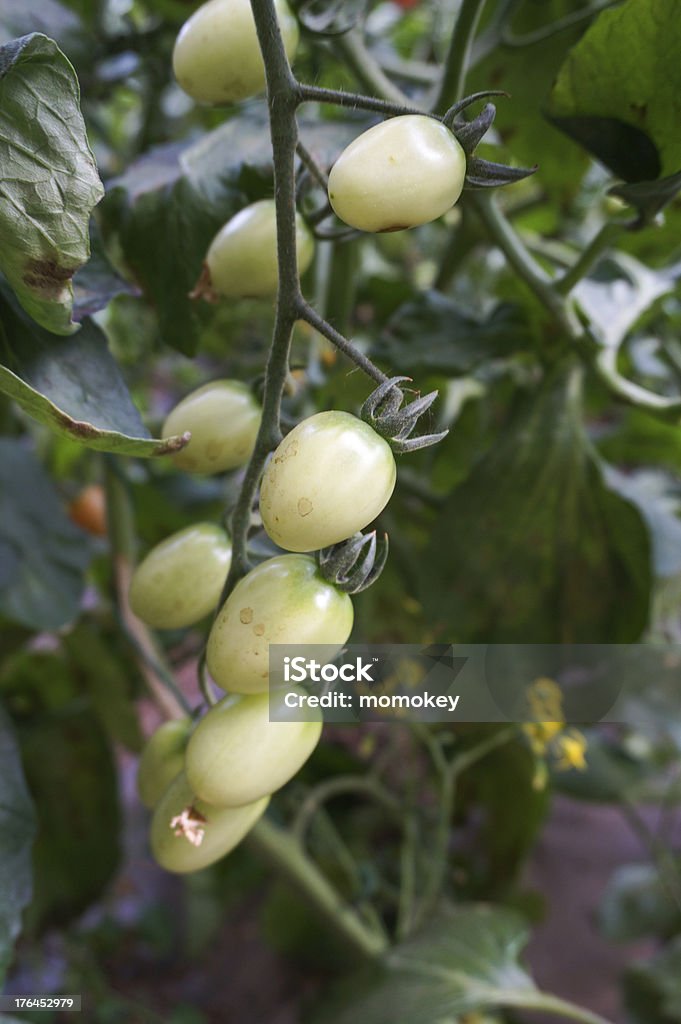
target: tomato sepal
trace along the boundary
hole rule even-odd
[[[430,408],[440,392],[436,390],[403,405],[405,395],[399,385],[411,379],[405,376],[395,376],[384,382],[370,394],[363,404],[360,414],[362,420],[374,429],[390,446],[394,453],[401,454],[430,446],[439,442],[448,434],[448,430],[415,436],[411,436],[421,416]]]
[[[351,538],[318,551],[317,558],[320,571],[323,577],[337,588],[348,594],[356,594],[366,589],[374,583],[382,573],[387,560],[389,548],[389,541],[387,533],[378,541],[375,530],[365,534],[359,531]]]

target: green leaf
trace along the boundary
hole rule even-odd
[[[675,174],[681,169],[681,138],[677,129],[681,115],[681,64],[678,58],[681,47],[681,29],[677,0],[628,0],[622,4],[603,11],[570,53],[562,67],[552,93],[550,112],[555,123],[563,124],[568,132],[579,137],[587,149],[627,182],[635,182]]]
[[[265,116],[241,112],[187,148],[177,144],[161,147],[132,165],[124,175],[114,181],[103,208],[108,229],[118,233],[125,258],[137,282],[157,312],[161,340],[187,356],[195,354],[207,329],[220,311],[188,295],[197,283],[208,246],[224,223],[250,201],[271,193],[271,150]],[[321,163],[331,163],[343,147],[366,124],[364,120],[349,124],[321,122],[300,118],[301,133]]]
[[[506,90],[511,97],[494,100],[497,111],[495,125],[504,143],[504,161],[512,157],[513,162],[523,166],[540,165],[537,177],[543,188],[562,197],[576,193],[587,164],[583,153],[546,122],[545,108],[556,73],[570,47],[578,40],[586,22],[531,42],[533,35],[575,11],[575,0],[544,0],[540,3],[516,5],[519,10],[513,20],[514,38],[523,37],[529,41],[522,45],[497,47],[474,68],[467,82],[467,92],[492,88]],[[482,155],[499,160],[498,152],[489,148]],[[520,185],[512,187],[511,192],[533,186]]]
[[[626,1006],[633,1024],[679,1024],[681,1020],[681,937],[678,937],[649,962],[631,967],[626,974],[624,988]]]
[[[27,918],[29,927],[36,929],[51,923],[61,923],[79,914],[99,895],[118,865],[120,817],[115,764],[110,746],[95,716],[88,710],[78,710],[77,706],[63,707],[55,714],[39,715],[18,721],[17,725],[28,784],[35,803],[39,827],[34,850],[34,896]]]
[[[116,272],[107,257],[99,229],[93,220],[90,226],[90,236],[91,256],[87,263],[76,274],[73,281],[74,295],[74,304],[73,315],[75,320],[79,322],[101,310],[106,308],[111,300],[120,294],[135,294],[135,289]]]
[[[35,833],[35,823],[32,803],[29,795],[21,766],[18,747],[9,720],[0,706],[0,988],[3,983],[6,970],[10,961],[14,942],[20,931],[22,911],[31,898],[31,849]]]
[[[393,370],[410,374],[422,371],[459,375],[468,373],[484,361],[514,354],[523,335],[523,322],[516,308],[508,304],[497,306],[485,320],[475,319],[449,298],[435,291],[422,293],[414,300],[401,305],[389,322],[374,351],[375,356],[388,360]]]
[[[73,68],[54,41],[40,34],[30,34],[0,48],[0,190],[0,233],[3,239],[0,266],[27,312],[42,326],[57,334],[71,334],[75,328],[71,318],[73,298],[72,276],[89,257],[88,223],[91,211],[104,193],[89,146],[79,105],[79,87]]]
[[[0,281],[0,388],[34,419],[60,434],[74,439],[88,447],[123,455],[142,456],[162,455],[177,450],[187,442],[182,438],[152,439],[143,424],[116,364],[108,349],[106,338],[94,321],[87,319],[76,336],[56,338],[27,317],[20,309],[6,287]]]
[[[638,510],[607,488],[603,473],[583,429],[578,375],[556,373],[535,393],[521,401],[511,421],[500,431],[499,440],[451,495],[442,509],[422,557],[420,595],[433,626],[459,642],[558,643],[627,643],[639,638],[647,622],[651,574],[650,545],[646,529]]]
[[[136,280],[157,312],[160,334],[163,342],[188,356],[196,354],[202,334],[213,317],[214,309],[201,300],[188,298],[197,282],[208,247],[219,228],[244,204],[235,188],[226,188],[217,203],[198,183],[182,178],[173,185],[143,194],[123,215],[120,226],[123,251]]]
[[[133,752],[139,752],[145,744],[134,702],[136,673],[129,664],[120,657],[112,638],[106,638],[93,623],[85,621],[79,624],[77,628],[64,636],[62,642],[69,659],[70,673],[77,678],[90,697],[92,708],[109,736]]]
[[[444,908],[426,932],[389,952],[385,959],[385,969],[363,983],[357,980],[354,991],[339,1007],[325,996],[326,1004],[312,1019],[312,1024],[418,1024],[454,1024],[462,1015],[500,1006],[540,1007],[543,998],[517,960],[529,937],[523,920],[513,912],[499,907],[472,904]]]
[[[36,630],[57,629],[75,618],[79,611],[84,582],[83,575],[91,556],[82,532],[70,522],[52,484],[28,447],[17,440],[0,439],[0,546],[13,560],[11,571],[0,585],[0,615]]]
[[[670,898],[668,889],[655,866],[650,863],[624,865],[617,869],[609,881],[603,899],[599,915],[601,929],[609,940],[619,942],[629,942],[646,937],[670,938],[681,929],[681,909]]]
[[[653,181],[643,181],[627,184],[614,186],[609,190],[609,194],[619,197],[638,209],[642,223],[650,223],[681,191],[681,172]]]
[[[466,793],[475,808],[472,813],[476,814],[482,809],[482,822],[479,849],[471,873],[476,893],[499,893],[517,881],[519,873],[550,807],[551,796],[549,788],[538,789],[534,784],[537,763],[526,742],[521,740],[492,751],[479,763],[475,764],[463,777],[460,805]]]

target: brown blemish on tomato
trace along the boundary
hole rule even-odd
[[[255,635],[259,636],[263,636],[265,631],[265,626],[262,622],[253,627],[253,631]]]
[[[301,517],[305,517],[310,514],[313,510],[313,504],[308,498],[304,497],[300,498],[297,504],[297,508],[298,512]]]
[[[295,457],[298,453],[299,444],[297,440],[292,440],[286,447],[281,454],[274,459],[274,462],[278,463],[282,463],[291,457]]]
[[[251,623],[253,619],[253,608],[247,607],[240,610],[239,616],[241,623],[247,625]]]

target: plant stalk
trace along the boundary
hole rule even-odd
[[[380,957],[387,948],[385,938],[367,927],[350,905],[343,900],[289,832],[276,826],[268,818],[262,818],[246,838],[246,842],[256,855],[267,863],[292,885],[343,944],[354,952],[358,959],[373,961]]]

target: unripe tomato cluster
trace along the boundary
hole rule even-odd
[[[141,800],[152,809],[151,846],[158,863],[172,872],[190,872],[209,865],[237,845],[265,811],[270,797],[301,768],[319,741],[323,720],[296,721],[269,682],[269,644],[323,644],[337,652],[348,641],[354,621],[350,595],[324,577],[312,553],[352,538],[378,516],[390,499],[397,478],[393,450],[373,427],[347,412],[327,411],[303,419],[283,440],[269,459],[261,481],[260,510],[264,529],[283,552],[261,563],[245,575],[217,609],[233,552],[225,530],[206,522],[187,527],[157,545],[138,566],[130,586],[130,605],[139,618],[155,628],[185,628],[217,610],[206,645],[206,664],[213,681],[227,694],[196,724],[189,719],[165,724],[152,736],[140,760],[138,783]],[[381,123],[357,138],[338,159],[329,177],[329,199],[338,217],[364,231],[385,231],[422,224],[441,215],[458,200],[466,171],[465,154],[447,126],[428,116],[402,116]],[[180,32],[172,59],[178,83],[199,103],[235,103],[264,88],[265,74],[249,0],[210,0],[196,11]],[[203,386],[182,400],[165,419],[164,437],[190,432],[189,444],[174,456],[177,467],[188,472],[213,474],[244,466],[255,448],[262,412],[248,389],[237,381],[221,380]],[[211,244],[196,292],[204,296],[253,297],[277,293],[278,283],[276,208],[271,199],[247,206],[223,226]],[[274,2],[289,60],[298,42],[298,26],[284,0]],[[313,239],[303,219],[296,213],[296,247],[299,270],[304,271],[313,257]]]
[[[151,738],[141,757],[138,778],[139,797],[152,809],[151,846],[157,861],[169,871],[195,871],[224,855],[239,842],[263,812],[270,796],[297,772],[318,744],[323,720],[302,722],[288,716],[282,697],[269,689],[269,644],[322,644],[339,651],[349,638],[353,624],[352,599],[322,576],[311,551],[347,538],[371,522],[387,503],[395,484],[395,462],[389,445],[370,427],[349,413],[331,412],[314,415],[297,425],[275,451],[262,480],[261,507],[265,529],[285,552],[260,563],[238,582],[214,619],[208,638],[205,658],[212,678],[228,695],[210,709],[195,728],[189,719],[165,724]],[[153,548],[135,570],[130,587],[130,606],[142,620],[156,628],[179,628],[196,623],[216,607],[229,568],[231,549],[225,530],[206,522],[182,529]],[[166,432],[196,431],[186,448],[197,445],[195,456],[180,460],[186,468],[209,470],[247,460],[253,444],[252,418],[256,405],[235,382],[221,381],[200,388],[177,405],[166,421]],[[244,444],[245,423],[251,430],[249,445]],[[209,453],[220,450],[218,462]]]

